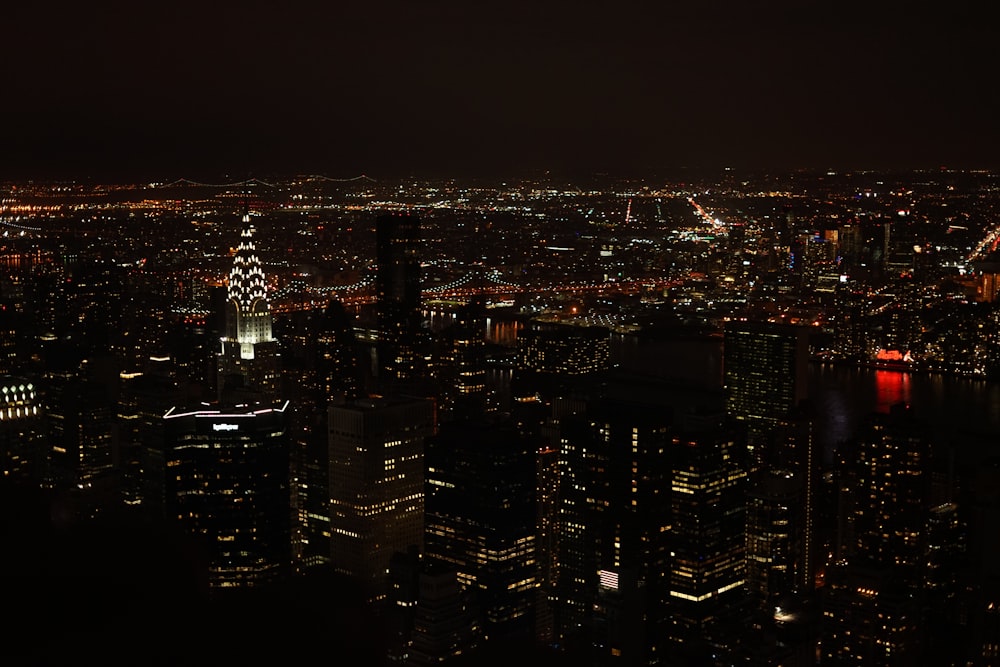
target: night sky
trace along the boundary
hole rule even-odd
[[[822,2],[420,2],[416,1],[226,2],[23,2],[3,9],[0,36],[0,177],[167,177],[221,174],[320,173],[330,176],[487,175],[543,170],[603,170],[627,172],[676,167],[795,168],[994,168],[1000,159],[1000,97],[996,74],[1000,51],[986,3]]]

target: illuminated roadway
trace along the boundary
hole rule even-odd
[[[687,201],[695,210],[697,214],[705,220],[705,222],[714,227],[724,227],[723,223],[719,220],[715,218],[701,207],[695,200],[693,197],[688,197]]]
[[[969,263],[981,259],[991,252],[995,250],[1000,242],[1000,225],[990,230],[987,234],[973,250],[969,254],[966,259]]]

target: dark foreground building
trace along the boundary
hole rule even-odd
[[[289,444],[286,419],[287,402],[283,404],[258,404],[221,407],[209,406],[187,412],[171,410],[165,415],[164,496],[168,519],[177,521],[185,533],[195,537],[208,564],[208,584],[211,589],[248,588],[282,579],[287,573],[291,559],[289,480]]]

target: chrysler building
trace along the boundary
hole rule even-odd
[[[246,212],[243,217],[243,229],[228,280],[228,296],[225,315],[225,335],[221,340],[221,348],[218,359],[219,400],[224,400],[224,395],[233,391],[248,391],[260,394],[260,398],[265,400],[276,398],[279,388],[279,357],[278,342],[272,337],[272,316],[267,298],[265,278],[254,242],[254,228]]]

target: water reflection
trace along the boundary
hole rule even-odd
[[[439,332],[451,326],[454,322],[454,313],[449,311],[437,310],[423,310],[422,315],[424,320],[433,332]]]
[[[910,373],[885,370],[875,370],[876,403],[873,410],[887,414],[892,406],[900,403],[910,405]]]
[[[484,338],[487,343],[511,346],[516,344],[518,331],[523,327],[523,321],[512,319],[487,317],[485,323]],[[455,323],[455,312],[451,310],[422,310],[422,316],[425,324],[432,332],[441,332]]]
[[[977,439],[992,446],[1000,447],[1000,383],[985,380],[936,375],[925,375],[887,370],[863,369],[841,366],[815,364],[811,365],[809,395],[817,413],[817,437],[828,448],[853,436],[863,420],[872,412],[887,412],[894,403],[905,403],[942,438],[960,440],[964,438]]]
[[[488,343],[508,346],[512,346],[516,344],[518,330],[524,325],[520,321],[512,320],[495,320],[491,318],[487,318],[487,326],[486,339]]]

